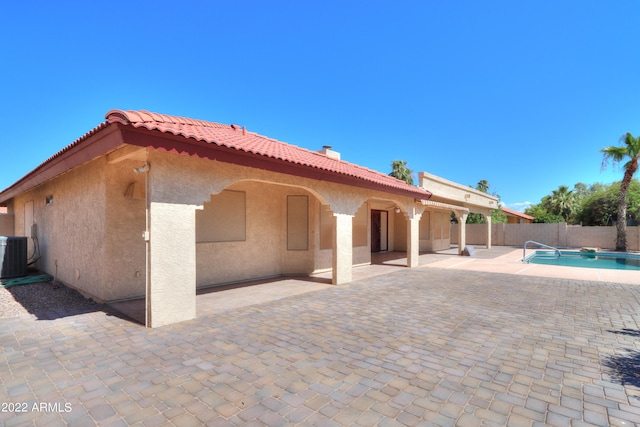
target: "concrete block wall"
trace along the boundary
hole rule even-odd
[[[572,247],[590,247],[615,248],[616,238],[617,233],[615,227],[604,227],[590,226],[588,227],[573,227],[569,228],[567,246]],[[635,232],[630,226],[627,230],[627,234],[628,244],[633,242],[632,234]],[[636,229],[639,227],[632,227]]]
[[[503,246],[522,246],[526,241],[533,240],[548,245],[558,247],[597,247],[605,249],[615,249],[616,228],[612,226],[604,227],[586,227],[569,225],[565,223],[554,223],[552,224],[492,224],[492,245]],[[482,246],[486,244],[486,224],[467,224],[466,235],[466,244]],[[627,227],[627,235],[628,249],[632,251],[640,251],[640,226]],[[458,224],[451,224],[451,244],[457,244]]]

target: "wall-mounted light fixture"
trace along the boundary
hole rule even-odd
[[[400,208],[398,207],[395,208],[395,213],[397,214],[401,212]]]
[[[148,172],[149,170],[149,165],[150,164],[146,163],[145,164],[137,168],[134,168],[133,171],[135,174],[144,173]]]

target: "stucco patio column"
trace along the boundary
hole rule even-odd
[[[337,285],[347,283],[352,281],[352,260],[353,256],[352,225],[353,215],[334,213],[335,222],[333,244],[333,259],[332,284]]]
[[[466,248],[466,222],[468,213],[455,212],[457,216],[458,222],[458,254],[462,256],[465,246]]]
[[[419,225],[422,214],[410,213],[407,216],[407,267],[411,268],[419,265]]]
[[[191,319],[196,318],[196,266],[195,223],[195,206],[179,204],[157,203],[151,202],[149,212],[149,222],[147,302],[147,327],[156,327]]]
[[[486,247],[487,249],[491,249],[492,241],[492,225],[491,216],[492,215],[489,214],[485,215],[486,221],[486,227],[487,225],[486,231],[487,235],[486,236]]]

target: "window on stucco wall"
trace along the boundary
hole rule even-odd
[[[304,251],[308,250],[308,225],[309,221],[308,214],[308,196],[302,195],[291,195],[287,197],[287,250],[292,251]]]

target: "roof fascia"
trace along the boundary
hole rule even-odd
[[[419,172],[419,177],[423,178],[448,187],[457,189],[461,191],[471,193],[483,198],[494,200],[497,202],[498,198],[469,186],[464,185],[453,181],[448,180],[442,177],[438,176],[425,172]]]
[[[116,148],[123,143],[122,136],[117,127],[113,125],[107,125],[104,129],[84,139],[70,145],[26,175],[0,194],[0,202],[4,202],[20,194],[30,190],[82,164],[108,152]]]
[[[124,143],[167,152],[214,160],[306,178],[390,193],[423,200],[428,198],[423,189],[416,188],[415,192],[410,188],[405,190],[386,186],[352,176],[339,174],[325,170],[282,160],[266,156],[180,136],[166,133],[156,130],[151,130],[117,124],[121,126]]]

